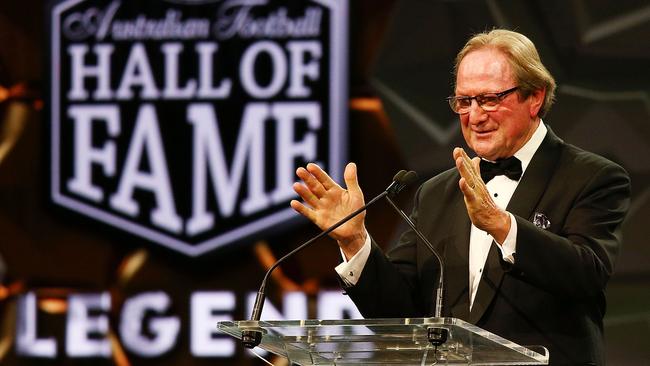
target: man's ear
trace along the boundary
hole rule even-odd
[[[531,119],[537,117],[542,106],[544,102],[546,93],[546,89],[542,88],[534,91],[529,95],[530,101],[530,109],[529,111]]]

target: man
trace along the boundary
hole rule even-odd
[[[457,56],[455,95],[448,99],[453,110],[458,113],[464,140],[478,156],[471,161],[460,147],[453,150],[455,167],[425,182],[417,191],[412,219],[444,258],[446,285],[443,315],[462,319],[522,345],[542,345],[549,348],[551,365],[604,365],[603,320],[605,309],[605,286],[612,273],[621,242],[621,224],[629,207],[630,183],[627,173],[619,166],[603,158],[562,142],[541,119],[552,105],[555,82],[540,60],[533,43],[520,33],[504,30],[494,30],[473,36]],[[337,269],[349,294],[365,317],[407,317],[433,315],[437,265],[429,251],[410,230],[403,234],[397,246],[386,256],[371,240],[364,227],[363,214],[332,232],[342,251],[345,260]],[[315,164],[296,170],[305,185],[297,183],[293,187],[307,205],[292,200],[291,206],[323,229],[363,204],[363,195],[356,178],[356,165],[348,164],[344,174],[347,191],[340,187]],[[481,179],[480,173],[492,175]]]

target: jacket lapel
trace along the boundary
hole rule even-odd
[[[507,211],[517,216],[528,219],[532,216],[535,209],[548,185],[560,156],[561,149],[559,147],[562,142],[547,125],[548,130],[545,138],[533,157],[514,193],[507,207]],[[494,242],[489,252],[469,318],[470,323],[477,323],[481,318],[492,301],[499,287],[505,271],[500,251]]]
[[[548,130],[546,137],[533,157],[509,203],[506,209],[513,214],[528,219],[532,217],[534,210],[548,186],[560,157],[561,150],[559,145],[563,142],[552,132],[551,128],[547,126]]]
[[[500,251],[494,242],[490,248],[479,284],[472,308],[469,317],[469,322],[475,324],[479,321],[492,301],[498,289],[504,273],[500,263]]]
[[[449,241],[445,246],[444,254],[445,264],[445,284],[446,288],[444,305],[445,313],[450,313],[452,317],[458,318],[467,321],[469,318],[469,278],[468,267],[470,222],[461,192],[458,189],[456,199],[453,200],[454,204],[450,209],[449,215],[451,224],[452,225],[449,229],[450,236]],[[458,175],[456,181],[461,177]]]

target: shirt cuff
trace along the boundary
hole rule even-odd
[[[511,219],[511,226],[506,238],[502,244],[497,246],[500,250],[502,255],[503,260],[509,263],[514,264],[514,254],[516,251],[517,225],[517,222],[513,214],[507,212]]]
[[[371,251],[372,246],[370,237],[366,232],[366,240],[362,248],[348,261],[345,256],[342,250],[341,251],[343,262],[334,268],[346,286],[355,286],[368,259]]]

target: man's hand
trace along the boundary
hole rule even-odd
[[[356,165],[350,162],[345,168],[344,177],[347,189],[344,189],[331,179],[318,165],[311,163],[304,168],[298,168],[296,173],[304,184],[294,182],[293,189],[301,197],[305,204],[293,199],[290,203],[291,207],[299,213],[307,218],[323,230],[328,228],[346,216],[364,205],[364,198],[358,183]],[[361,249],[366,239],[366,232],[364,224],[365,212],[363,212],[332,232],[330,236],[338,242],[347,259],[349,259]]]
[[[488,232],[500,245],[504,242],[510,229],[510,215],[495,204],[485,184],[481,178],[479,164],[480,158],[471,159],[462,148],[454,148],[453,155],[457,167],[461,176],[459,183],[460,188],[463,194],[468,214],[473,224],[479,229]]]

